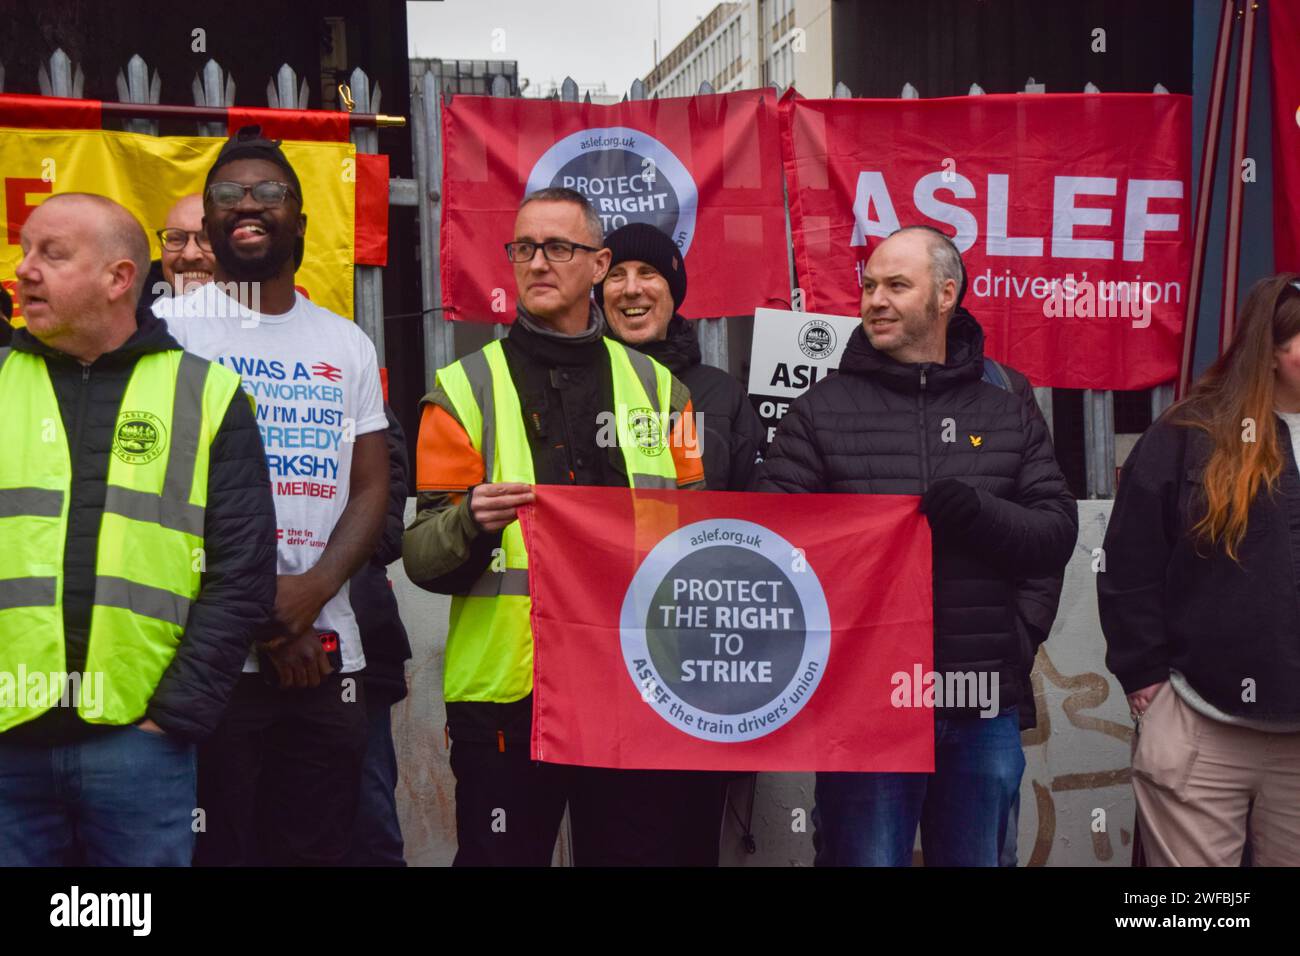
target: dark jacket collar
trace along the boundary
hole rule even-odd
[[[169,334],[167,324],[146,307],[136,311],[137,328],[130,338],[115,350],[99,357],[92,365],[103,366],[134,363],[142,355],[157,352],[182,349],[179,343]],[[12,346],[15,350],[34,354],[57,361],[80,362],[76,358],[43,343],[25,327],[14,330]]]
[[[511,347],[518,350],[527,359],[547,367],[587,365],[601,359],[606,353],[602,340],[605,326],[603,313],[593,300],[591,307],[591,316],[587,330],[575,336],[563,335],[549,330],[520,306],[517,310],[517,318],[510,328],[507,339]]]
[[[654,359],[680,377],[681,373],[701,363],[702,357],[698,338],[694,324],[675,313],[668,325],[666,338],[630,346]],[[614,340],[621,341],[611,327],[606,332]]]
[[[842,374],[856,374],[874,378],[883,385],[897,391],[918,391],[920,387],[920,371],[926,370],[926,391],[942,391],[960,384],[980,379],[983,373],[984,339],[982,328],[970,313],[959,307],[950,320],[947,331],[946,361],[942,365],[935,363],[900,363],[872,347],[862,326],[856,327],[850,337],[838,371]]]

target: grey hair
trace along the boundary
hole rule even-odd
[[[909,225],[896,230],[891,236],[907,232],[920,231],[927,235],[931,262],[931,273],[936,295],[942,284],[951,278],[955,283],[958,302],[965,289],[965,273],[960,253],[950,238],[937,228],[927,225]]]
[[[148,239],[144,229],[134,215],[122,205],[103,195],[81,192],[54,193],[40,205],[47,205],[52,202],[74,200],[89,202],[101,210],[105,215],[96,225],[102,250],[110,260],[130,259],[137,268],[132,287],[133,305],[141,299],[152,263],[152,255]]]
[[[522,210],[527,204],[537,201],[564,202],[575,204],[582,208],[583,216],[589,232],[592,245],[601,246],[604,241],[604,232],[600,218],[586,197],[575,190],[564,187],[550,187],[534,191],[526,196],[520,204],[519,209]]]

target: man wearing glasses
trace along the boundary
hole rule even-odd
[[[205,182],[203,227],[214,257],[214,281],[153,305],[185,348],[238,372],[254,400],[275,499],[279,541],[277,589],[272,625],[247,660],[226,716],[199,756],[199,804],[207,816],[195,856],[198,864],[324,865],[342,862],[351,836],[367,739],[366,705],[358,673],[365,665],[357,623],[349,602],[348,580],[375,552],[388,507],[389,475],[386,427],[375,348],[353,323],[314,304],[294,290],[294,273],[301,258],[307,221],[299,179],[278,144],[262,137],[259,127],[244,127],[224,145]],[[252,309],[230,297],[251,292]]]
[[[519,306],[508,336],[438,372],[434,389],[423,400],[417,455],[418,512],[402,543],[405,568],[412,581],[426,590],[453,595],[443,677],[452,770],[456,777],[457,865],[549,865],[566,802],[570,810],[577,865],[672,864],[685,861],[676,837],[674,774],[535,764],[530,755],[533,653],[526,553],[516,509],[534,499],[532,484],[702,489],[703,471],[693,424],[689,392],[662,365],[604,335],[605,317],[590,292],[610,267],[599,219],[581,193],[552,187],[525,197],[505,252],[513,264]],[[672,424],[633,436],[626,420],[634,410],[651,410]],[[600,428],[612,412],[623,440],[608,441]]]
[[[164,227],[157,232],[161,248],[160,265],[166,288],[156,290],[163,295],[181,295],[195,287],[213,280],[215,259],[203,228],[203,197],[196,193],[181,197],[167,214]]]

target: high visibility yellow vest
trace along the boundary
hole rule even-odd
[[[445,657],[444,700],[506,703],[522,699],[533,690],[533,648],[528,581],[528,558],[518,520],[506,526],[502,535],[502,553],[465,594],[453,596]],[[436,381],[453,405],[456,418],[485,462],[485,482],[535,483],[532,458],[519,401],[500,342],[495,342],[438,372]],[[677,488],[676,468],[668,447],[667,422],[671,407],[672,373],[648,357],[606,338],[613,388],[612,422],[631,488]]]
[[[240,382],[237,374],[192,354],[171,350],[140,357],[127,385],[116,420],[96,555],[95,587],[84,676],[74,700],[81,717],[89,723],[121,725],[139,721],[177,647],[201,581],[210,447]],[[0,731],[35,719],[61,699],[33,691],[67,669],[63,615],[63,569],[72,475],[68,437],[44,359],[32,353],[2,350],[0,362],[0,556]],[[90,699],[91,680],[100,683],[102,698]],[[20,673],[37,682],[20,689],[15,684]]]

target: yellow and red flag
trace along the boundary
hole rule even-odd
[[[162,226],[168,209],[180,197],[199,190],[224,140],[207,137],[158,137],[99,129],[101,117],[98,101],[3,94],[0,98],[0,200],[3,204],[4,235],[0,248],[0,282],[11,291],[22,255],[18,238],[27,215],[48,196],[60,192],[89,192],[109,196],[130,210],[146,229],[155,258],[161,253],[155,231]],[[349,140],[346,113],[230,108],[228,115],[231,128],[260,122],[267,137],[284,138],[283,149],[301,180],[308,220],[304,259],[294,281],[313,302],[351,319],[353,315],[353,264],[384,265],[387,257],[387,157],[358,155]],[[15,303],[14,325],[22,325],[21,313]]]

